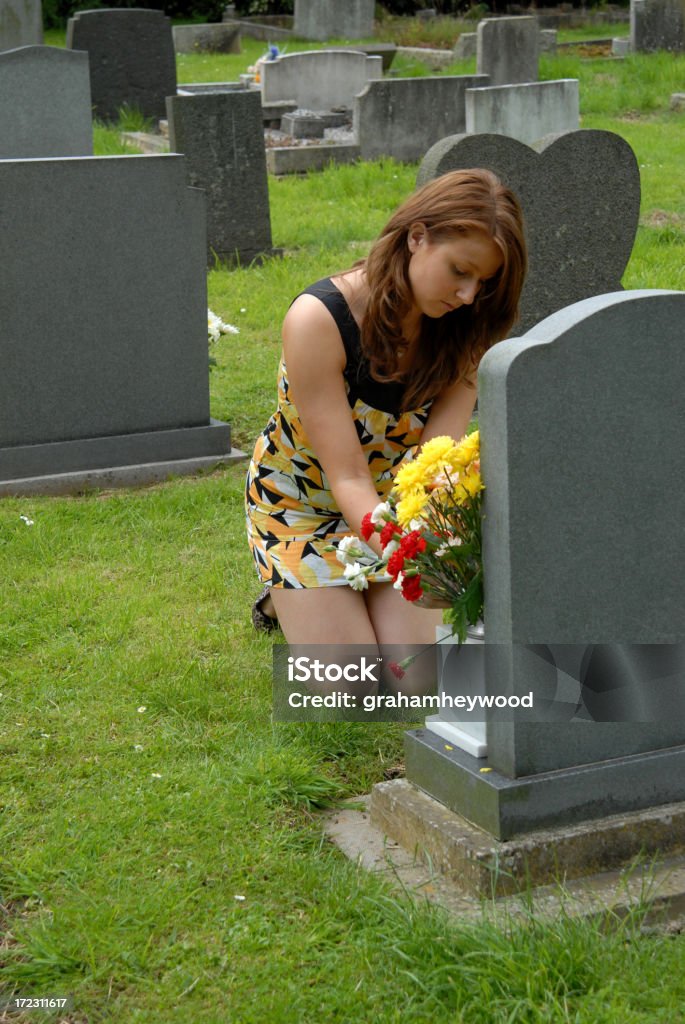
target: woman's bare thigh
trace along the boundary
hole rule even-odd
[[[344,586],[304,589],[272,588],[270,593],[281,628],[289,644],[333,644],[376,645],[376,637],[363,593]]]

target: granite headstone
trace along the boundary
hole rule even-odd
[[[630,49],[634,52],[651,52],[662,50],[685,53],[685,0],[630,0]]]
[[[295,0],[294,9],[294,34],[301,38],[324,41],[334,38],[357,39],[373,36],[373,25],[375,6],[374,0],[302,0]]]
[[[477,30],[477,73],[489,75],[492,86],[515,83],[538,81],[539,45],[539,27],[537,19],[531,16],[517,16],[486,19],[479,22]]]
[[[87,53],[46,46],[28,46],[0,53],[0,159],[40,157],[83,156],[92,154],[93,141],[88,58]]]
[[[207,195],[207,238],[209,263],[213,263],[215,258],[248,262],[256,256],[272,252],[270,217],[264,137],[262,127],[261,102],[259,92],[234,90],[229,92],[174,96],[167,99],[170,149],[186,155],[187,185],[203,189]]]
[[[466,130],[467,134],[500,134],[509,136],[530,145],[547,135],[575,130],[579,127],[579,82],[575,79],[558,80],[469,89],[465,96]]]
[[[451,170],[480,166],[492,170],[519,195],[525,217],[529,251],[529,272],[521,302],[521,317],[516,329],[522,333],[556,310],[587,297],[620,289],[620,282],[632,250],[638,222],[640,199],[640,181],[637,161],[628,143],[615,133],[599,130],[579,130],[544,139],[534,148],[502,135],[456,136],[442,140],[430,149],[419,168],[418,185]]]
[[[0,0],[0,51],[31,45],[39,45],[43,43],[42,5],[39,0]]]
[[[230,429],[209,419],[205,198],[200,191],[187,188],[183,156],[167,155],[0,161],[0,259],[3,269],[0,279],[0,493],[57,489],[75,474],[197,460],[214,463],[230,451]]]
[[[165,117],[165,97],[176,93],[176,68],[171,22],[160,10],[134,9],[107,9],[77,12],[68,22],[66,46],[72,50],[85,50],[89,54],[91,92],[95,115],[101,120],[116,121],[119,109],[124,106],[137,109],[147,118],[159,119]]]
[[[600,657],[601,670],[564,721],[487,721],[488,775],[481,775],[482,762],[462,752],[446,751],[439,738],[419,730],[408,738],[407,778],[472,821],[503,838],[541,827],[567,824],[685,799],[685,669],[681,662],[685,632],[685,597],[681,568],[685,561],[685,458],[682,405],[677,385],[685,376],[685,292],[638,291],[595,296],[561,310],[516,339],[496,344],[484,357],[478,374],[483,475],[487,483],[483,523],[487,692],[534,693],[537,701],[547,690],[552,645],[557,665],[568,675],[572,658]],[[652,663],[661,678],[635,675],[636,665]]]

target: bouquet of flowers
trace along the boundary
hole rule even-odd
[[[375,532],[379,534],[383,553],[380,559],[354,536],[345,537],[338,545],[337,558],[345,565],[344,574],[349,584],[359,590],[367,588],[370,578],[391,578],[407,600],[435,607],[447,607],[446,620],[463,643],[468,624],[475,625],[483,616],[483,588],[481,542],[481,508],[483,485],[480,472],[479,434],[477,430],[456,442],[450,437],[436,437],[423,445],[417,458],[402,465],[397,473],[393,489],[387,500],[363,517],[361,533],[366,542]]]

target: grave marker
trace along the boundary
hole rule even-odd
[[[0,51],[8,50],[31,45],[39,45],[43,43],[42,11],[42,4],[37,0],[0,0]]]
[[[92,154],[93,141],[88,58],[86,53],[45,46],[28,46],[0,53],[0,159],[14,158],[83,156]]]
[[[147,118],[159,119],[165,117],[165,97],[176,93],[176,64],[170,20],[161,11],[142,9],[105,9],[78,12],[68,21],[66,48],[87,51],[89,57],[92,100],[96,116],[103,120],[116,121],[119,109],[125,105],[137,109]]]
[[[636,159],[628,143],[614,133],[596,130],[579,130],[542,140],[534,149],[503,135],[462,135],[444,139],[429,150],[419,168],[418,185],[451,170],[480,166],[490,169],[517,193],[523,207],[529,248],[529,271],[521,302],[521,318],[515,329],[522,334],[553,312],[589,296],[617,290],[629,258],[637,229],[640,201],[640,179]]]
[[[678,52],[685,52],[685,0],[630,0],[630,49],[634,52],[653,52],[659,50]]]
[[[579,126],[579,81],[572,79],[470,89],[466,93],[465,101],[466,117],[466,133],[471,134],[500,134],[509,136],[529,145],[550,134],[576,130]]]
[[[373,24],[375,4],[372,0],[302,0],[295,0],[294,11],[294,34],[302,38],[323,41],[333,38],[359,39],[373,36],[374,28]]]
[[[477,26],[477,73],[489,75],[492,86],[526,82],[534,82],[538,80],[539,45],[539,25],[537,19],[531,16],[516,16],[482,20]]]
[[[356,96],[371,79],[382,79],[382,56],[366,56],[360,52],[337,50],[322,50],[284,55],[261,65],[262,89],[262,103],[268,105],[275,102],[293,100],[301,108],[315,111],[341,107],[352,107]]]

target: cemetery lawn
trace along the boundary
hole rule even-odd
[[[274,725],[270,718],[271,639],[253,633],[248,610],[258,588],[243,535],[243,465],[139,490],[100,492],[65,498],[4,498],[0,505],[0,821],[0,988],[5,996],[75,996],[68,1024],[101,1022],[211,1024],[429,1021],[435,1024],[672,1024],[683,1019],[685,936],[643,930],[640,911],[610,927],[560,916],[551,922],[529,917],[497,929],[486,920],[467,925],[350,863],[322,837],[321,812],[402,771],[402,728],[394,725]],[[231,422],[235,445],[249,451],[274,406],[280,320],[293,294],[316,278],[343,268],[359,256],[415,181],[416,167],[385,161],[270,181],[274,244],[286,250],[283,259],[231,270],[218,265],[208,276],[209,305],[241,333],[221,337],[210,381],[213,416]],[[646,63],[578,62],[586,83],[595,78],[596,94],[580,85],[584,127],[607,128],[625,136],[636,151],[643,182],[642,227],[623,283],[628,287],[685,289],[685,204],[680,146],[682,116],[667,113],[668,81],[655,108]],[[95,147],[119,145],[114,132],[103,128]],[[647,106],[620,106],[618,97],[642,95]],[[601,74],[621,76],[618,90],[612,82],[601,89]]]

